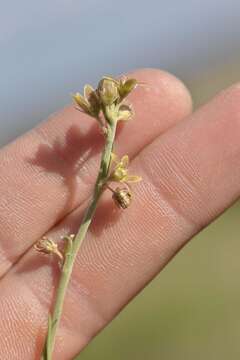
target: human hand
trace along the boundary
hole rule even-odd
[[[110,321],[119,310],[157,274],[187,241],[235,201],[240,195],[240,116],[240,85],[234,85],[192,115],[190,95],[182,84],[169,74],[155,70],[142,70],[130,75],[141,81],[145,82],[148,86],[138,88],[130,97],[136,114],[134,119],[121,129],[116,140],[116,151],[119,155],[128,153],[132,159],[131,171],[142,176],[143,181],[134,188],[134,199],[130,207],[124,213],[115,210],[107,192],[102,198],[93,223],[78,257],[66,299],[63,316],[55,347],[55,359],[70,359],[80,351],[98,331]],[[46,331],[47,316],[59,275],[59,268],[56,259],[39,254],[32,249],[32,245],[45,234],[52,239],[58,240],[61,235],[76,233],[98,170],[99,156],[102,144],[102,136],[94,122],[85,115],[77,112],[71,105],[0,151],[0,294],[0,339],[1,359],[39,359]]]

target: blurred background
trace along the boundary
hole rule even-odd
[[[4,145],[34,126],[52,112],[67,104],[70,100],[69,93],[82,89],[86,82],[95,84],[103,74],[117,75],[139,67],[157,67],[173,73],[184,81],[191,91],[196,108],[221,89],[239,80],[240,58],[240,0],[190,0],[149,1],[125,0],[117,1],[104,0],[56,0],[36,2],[28,0],[0,2],[0,120],[1,124],[0,145]],[[240,272],[240,228],[239,219],[240,205],[236,204],[183,249],[167,267],[82,353],[81,360],[100,359],[106,360],[159,359],[165,360],[240,359],[240,318],[239,314],[240,288],[238,280]]]

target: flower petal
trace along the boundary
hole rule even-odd
[[[139,182],[143,179],[139,176],[135,175],[126,175],[124,179],[125,182],[130,183],[134,183]]]
[[[89,104],[89,110],[91,114],[93,117],[97,117],[99,115],[100,109],[101,108],[100,101],[96,92],[93,88],[92,86],[87,84],[84,88],[84,95],[85,99]]]
[[[118,80],[113,78],[110,76],[103,76],[102,80],[103,79],[104,79],[112,81],[116,83],[116,85],[120,86],[118,85],[120,84]]]
[[[92,86],[88,84],[87,83],[84,87],[84,98],[88,100],[88,99],[92,92],[94,92],[94,90]]]
[[[77,93],[73,95],[73,98],[77,105],[85,112],[89,114],[90,110],[90,107],[88,103],[85,99],[80,93]]]
[[[126,168],[128,167],[129,163],[129,156],[128,155],[124,155],[121,159],[121,163],[120,161],[121,167]]]

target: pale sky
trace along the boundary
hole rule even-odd
[[[116,75],[138,67],[159,67],[174,73],[184,80],[229,61],[239,59],[240,17],[240,0],[234,0],[180,0],[147,0],[123,0],[119,1],[109,0],[43,0],[39,1],[25,0],[6,0],[1,2],[0,9],[0,118],[1,124],[0,145],[4,144],[31,127],[49,114],[70,101],[70,93],[81,89],[85,82],[95,83],[103,74]]]

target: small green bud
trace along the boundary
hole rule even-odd
[[[120,98],[119,95],[119,85],[117,81],[116,80],[109,77],[105,77],[99,82],[97,90],[98,94],[98,95],[102,103],[106,106],[112,105],[114,102]]]
[[[121,100],[128,96],[128,95],[137,85],[137,80],[135,79],[128,79],[124,80],[121,80],[120,83],[119,88],[119,92],[121,99]]]

